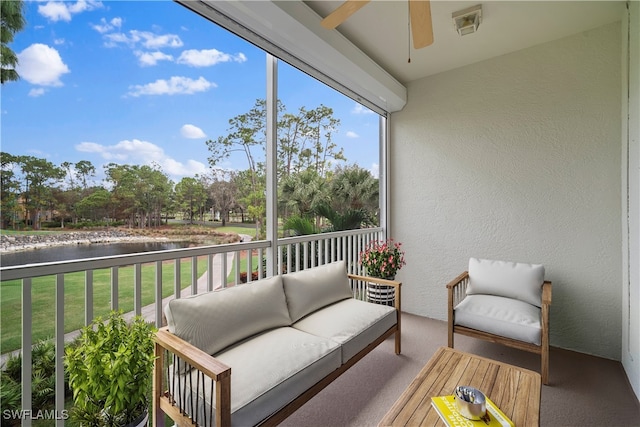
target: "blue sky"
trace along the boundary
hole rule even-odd
[[[204,141],[226,135],[228,120],[249,110],[258,98],[265,98],[265,53],[172,1],[26,1],[26,28],[16,35],[11,47],[18,54],[20,81],[4,83],[1,89],[1,150],[14,155],[28,155],[45,158],[55,164],[88,160],[96,166],[98,182],[103,176],[102,165],[112,162],[126,164],[149,164],[155,161],[175,182],[186,176],[207,173],[209,152]],[[349,164],[355,163],[377,174],[378,156],[378,116],[282,62],[279,71],[279,94],[288,111],[294,113],[302,106],[311,109],[323,104],[332,108],[341,125],[333,140],[344,149]],[[222,166],[234,169],[247,169],[243,157],[233,157]]]

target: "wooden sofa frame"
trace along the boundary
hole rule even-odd
[[[163,327],[156,332],[155,343],[155,352],[156,362],[154,366],[153,393],[153,426],[164,427],[164,414],[168,415],[178,427],[192,427],[197,425],[184,410],[175,405],[175,400],[164,385],[166,371],[170,363],[167,359],[168,353],[172,353],[214,381],[215,385],[215,427],[225,427],[231,425],[231,368],[213,357],[168,331],[168,327]],[[325,377],[288,404],[259,423],[260,426],[274,426],[279,424],[380,344],[395,333],[395,353],[399,355],[401,351],[401,282],[352,274],[348,274],[348,278],[353,281],[369,282],[395,287],[395,298],[394,307],[397,313],[397,323],[340,367]]]
[[[455,322],[455,313],[454,308],[466,297],[466,291],[469,281],[469,275],[467,270],[446,285],[448,292],[448,347],[454,348],[454,333],[458,333],[464,335],[535,353],[541,355],[541,375],[543,384],[548,384],[549,370],[549,308],[551,304],[552,296],[552,283],[549,281],[544,281],[542,287],[541,323],[542,328],[540,345],[525,342],[454,324]]]

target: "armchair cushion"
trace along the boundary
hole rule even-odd
[[[455,308],[455,324],[505,337],[538,345],[541,343],[541,309],[534,305],[515,299],[491,295],[469,295],[459,304]]]
[[[469,263],[469,284],[466,291],[467,295],[484,294],[516,299],[541,308],[541,288],[544,281],[545,270],[541,264],[531,264],[470,258]]]
[[[350,287],[346,269],[346,264],[343,260],[300,271],[283,275],[284,290],[291,320],[295,322],[305,316],[321,308],[338,301],[353,297]]]

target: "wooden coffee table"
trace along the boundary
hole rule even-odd
[[[431,397],[452,394],[457,385],[466,385],[477,388],[490,398],[517,426],[539,426],[541,386],[541,377],[539,373],[446,347],[440,347],[429,361],[380,422],[379,426],[438,426],[445,425],[431,404]]]

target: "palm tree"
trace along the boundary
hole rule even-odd
[[[343,211],[339,211],[334,209],[326,203],[316,206],[315,212],[329,221],[330,225],[322,231],[327,232],[340,231],[358,229],[364,224],[369,221],[369,213],[364,209],[356,209],[348,208]]]
[[[1,59],[0,80],[3,85],[7,81],[17,81],[20,77],[15,69],[18,63],[17,55],[8,46],[13,40],[15,34],[23,29],[26,22],[23,16],[23,10],[24,4],[22,0],[2,0],[0,3],[0,55]]]

